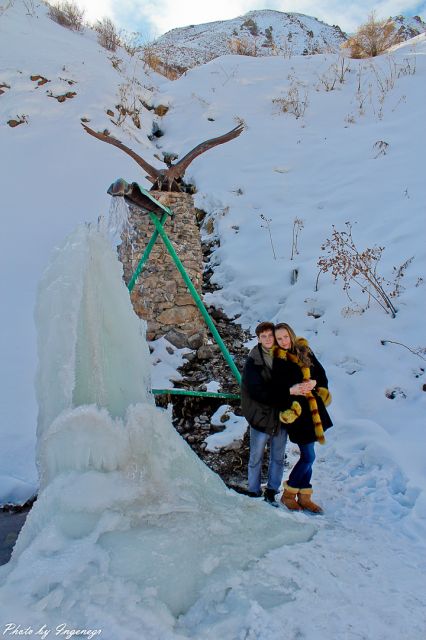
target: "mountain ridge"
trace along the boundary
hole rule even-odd
[[[289,58],[295,55],[313,55],[323,53],[337,53],[350,36],[337,25],[330,25],[314,17],[300,13],[266,9],[249,11],[245,14],[229,20],[211,22],[175,28],[160,36],[152,45],[152,51],[170,67],[182,73],[187,69],[206,63],[217,57],[234,53],[259,57],[277,55]],[[426,32],[426,24],[419,16],[411,17],[400,15],[390,19],[395,23],[398,36],[404,41],[422,33]]]

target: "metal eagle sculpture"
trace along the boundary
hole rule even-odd
[[[212,138],[200,143],[190,151],[180,160],[174,164],[170,163],[167,169],[158,169],[154,167],[131,149],[105,131],[106,132],[96,132],[83,123],[82,125],[86,132],[98,139],[113,145],[120,149],[135,160],[139,166],[147,172],[146,179],[150,181],[153,185],[150,190],[156,189],[162,191],[182,191],[182,182],[184,174],[188,166],[195,158],[213,147],[229,141],[240,135],[244,128],[244,124],[241,123],[228,132],[218,137]]]

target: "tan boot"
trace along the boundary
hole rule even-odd
[[[281,498],[281,503],[289,509],[296,511],[301,511],[302,509],[298,503],[296,499],[299,489],[291,487],[286,483],[284,485],[284,492]]]
[[[305,510],[315,513],[322,514],[324,510],[318,505],[311,500],[311,498],[313,491],[311,488],[307,488],[303,489],[300,489],[298,495],[298,504]]]

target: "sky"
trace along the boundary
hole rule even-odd
[[[426,16],[426,2],[419,2],[415,0],[383,0],[374,4],[367,0],[361,0],[345,2],[341,0],[324,0],[320,3],[310,0],[296,0],[292,1],[274,0],[217,0],[213,3],[203,3],[193,0],[183,0],[178,3],[173,0],[80,0],[76,3],[86,10],[86,17],[90,22],[107,15],[119,26],[131,32],[138,31],[147,41],[174,28],[214,21],[231,19],[253,10],[268,9],[301,13],[315,17],[329,24],[337,24],[346,32],[352,32],[365,21],[373,9],[379,19],[402,14]]]

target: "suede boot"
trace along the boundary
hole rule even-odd
[[[324,510],[320,506],[312,501],[311,498],[313,491],[310,487],[305,489],[300,489],[298,495],[298,504],[305,510],[315,513],[322,514]]]
[[[286,483],[284,485],[284,492],[281,498],[281,503],[289,509],[289,510],[300,511],[303,509],[298,503],[296,499],[299,489],[291,487]]]

